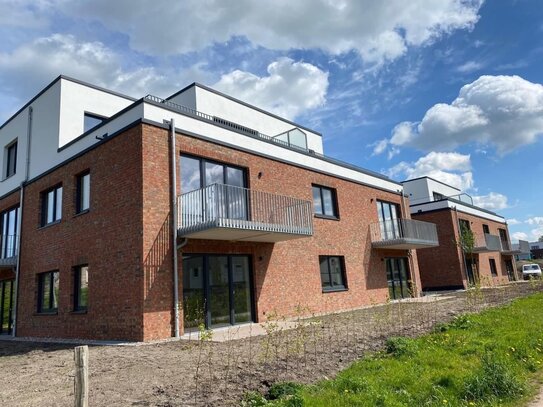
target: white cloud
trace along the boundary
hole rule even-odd
[[[420,158],[415,162],[401,162],[387,171],[388,175],[392,177],[396,177],[402,175],[407,179],[428,176],[465,191],[473,187],[473,175],[471,171],[471,164],[470,155],[465,155],[457,153],[447,153],[432,152]]]
[[[217,89],[286,118],[293,118],[306,110],[321,106],[325,103],[328,84],[328,73],[322,71],[315,66],[308,63],[294,61],[288,58],[281,58],[267,66],[268,76],[260,77],[249,72],[237,70],[222,76],[218,82],[213,86]]]
[[[389,143],[387,139],[383,139],[369,145],[374,147],[372,155],[378,155],[385,151]]]
[[[523,232],[516,232],[511,234],[511,240],[514,241],[518,242],[518,240],[529,240],[528,235],[527,233]]]
[[[507,222],[509,226],[517,225],[523,223],[515,218],[510,218],[512,219],[507,219]]]
[[[504,209],[508,207],[508,198],[504,195],[499,193],[491,192],[486,195],[476,196],[472,196],[474,205],[490,210],[494,211],[498,211]]]
[[[543,217],[535,216],[537,217],[528,218],[526,221],[527,224],[534,225],[543,226]]]
[[[483,68],[484,64],[480,62],[473,61],[469,61],[457,67],[456,70],[462,73],[468,73],[480,70]]]
[[[407,145],[428,151],[435,150],[449,150],[470,142],[474,142],[483,145],[489,144],[494,146],[500,154],[505,154],[521,146],[535,142],[543,133],[543,85],[530,82],[518,76],[482,76],[475,81],[462,87],[457,98],[450,104],[436,104],[427,111],[421,122],[404,122],[397,125],[394,129],[390,140],[391,144],[399,146]]]
[[[379,63],[397,58],[405,53],[408,47],[425,45],[458,29],[472,29],[479,18],[478,13],[483,0],[413,0],[409,2],[402,0],[390,0],[386,2],[365,1],[296,0],[279,0],[271,2],[256,2],[248,0],[212,0],[162,1],[153,3],[152,8],[145,0],[95,0],[77,1],[64,0],[62,10],[75,16],[100,21],[110,29],[126,34],[133,49],[151,55],[170,55],[196,51],[214,43],[223,43],[235,36],[244,36],[253,43],[270,49],[281,50],[319,48],[335,56],[355,49],[366,62]]]

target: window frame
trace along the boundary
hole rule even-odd
[[[63,184],[57,184],[57,185],[41,192],[41,200],[40,207],[41,205],[40,227],[44,227],[50,225],[55,224],[60,222],[62,218],[63,192]],[[54,198],[53,201],[53,213],[54,219],[50,222],[47,221],[47,216],[49,208],[49,204],[48,197],[50,193],[53,193]],[[60,189],[60,216],[57,218],[58,207],[59,203],[59,191]]]
[[[490,234],[490,232],[489,225],[487,224],[482,224],[483,233],[486,234]]]
[[[58,284],[58,294],[60,293],[60,281],[59,270],[53,270],[48,272],[38,273],[38,287],[37,310],[37,314],[58,314],[59,299],[59,295],[57,296],[56,307],[53,307],[55,287],[55,275],[57,276],[56,280]],[[49,278],[49,303],[47,308],[45,308],[43,303],[44,297],[44,293],[43,291],[45,280]]]
[[[91,174],[90,170],[86,170],[76,175],[76,186],[75,207],[75,211],[76,215],[85,213],[90,210]],[[83,191],[84,193],[83,184],[83,179],[88,176],[88,207],[83,208],[84,198]]]
[[[498,277],[497,265],[495,259],[493,258],[489,258],[489,264],[491,272],[491,275],[494,277]]]
[[[338,203],[337,190],[336,188],[326,186],[318,184],[311,184],[312,197],[313,203],[313,213],[314,217],[319,218],[333,220],[339,220],[340,218],[339,207]],[[324,201],[323,190],[327,190],[331,192],[332,202],[332,207],[334,215],[328,215],[324,213]],[[319,189],[319,196],[321,203],[321,213],[317,213],[316,210],[315,201],[313,193],[314,189]]]
[[[77,312],[84,313],[88,311],[88,307],[89,301],[88,302],[89,283],[89,279],[88,264],[82,264],[73,267],[74,286],[73,287],[73,312]],[[81,273],[83,269],[86,269],[87,279],[87,289],[86,304],[82,305],[80,301],[81,299]]]
[[[347,276],[345,264],[345,260],[344,256],[334,255],[319,255],[319,273],[321,281],[321,287],[323,293],[343,291],[347,291],[348,289]],[[330,264],[330,258],[338,258],[341,271],[342,285],[334,285],[333,282]],[[325,287],[322,278],[321,262],[326,260],[328,276],[329,277],[330,285]]]
[[[87,133],[93,130],[102,124],[108,119],[108,117],[94,113],[85,111],[83,117],[83,134]],[[87,129],[86,130],[85,123],[85,119],[86,117],[100,121],[101,122]]]
[[[17,170],[17,166],[18,144],[18,139],[16,139],[11,142],[5,146],[5,152],[4,156],[5,158],[4,175],[4,179],[10,178],[12,176],[16,174]],[[14,150],[11,149],[15,149],[13,155],[9,153]]]

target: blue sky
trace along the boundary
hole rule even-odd
[[[272,1],[167,0],[152,3],[144,0],[0,0],[0,37],[0,122],[6,119],[39,90],[61,73],[139,97],[149,93],[164,97],[196,80],[323,132],[326,154],[387,174],[397,181],[426,174],[457,186],[471,194],[479,205],[498,212],[508,219],[513,238],[533,240],[543,234],[543,189],[539,187],[543,173],[543,12],[540,0],[444,0],[332,1],[324,0]]]

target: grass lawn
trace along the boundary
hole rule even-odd
[[[243,406],[366,406],[370,407],[423,406],[523,406],[528,398],[534,395],[543,376],[543,293],[514,301],[511,305],[492,309],[481,313],[459,316],[452,323],[438,327],[434,333],[416,339],[402,338],[389,338],[386,350],[356,362],[332,380],[327,380],[311,386],[303,386],[291,383],[278,384],[272,387],[266,398],[254,393],[246,395]]]

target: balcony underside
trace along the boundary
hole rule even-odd
[[[0,261],[0,269],[11,268],[16,266],[17,264],[17,256],[11,256],[13,257],[5,258],[1,258]]]
[[[398,239],[393,239],[376,242],[373,242],[372,245],[374,248],[385,249],[403,250],[416,249],[428,248],[440,246],[438,242],[434,240],[426,240],[410,238],[396,238]]]
[[[502,255],[519,255],[523,253],[528,254],[530,252],[526,253],[520,250],[504,250],[500,253],[502,253]]]
[[[190,227],[182,228],[178,229],[178,235],[185,238],[234,241],[273,242],[279,242],[312,236],[312,230],[307,228],[293,227],[282,225],[265,224],[256,222],[235,220],[235,222],[229,219],[219,219],[212,221],[198,224]]]
[[[496,248],[482,247],[477,247],[473,248],[473,253],[477,253],[476,254],[480,253],[499,252],[500,250]]]

